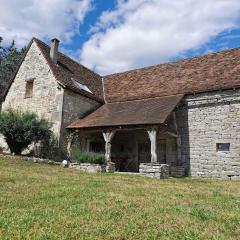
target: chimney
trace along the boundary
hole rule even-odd
[[[58,49],[59,43],[60,41],[56,38],[55,38],[51,40],[52,42],[50,49],[50,57],[54,64],[58,63],[57,62]]]

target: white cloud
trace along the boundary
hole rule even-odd
[[[91,0],[17,0],[0,0],[0,36],[4,37],[4,42],[8,42],[14,39],[19,46],[23,46],[34,36],[44,39],[48,39],[56,36],[65,42],[69,42],[74,35],[78,33],[80,24],[82,23],[85,15],[91,8]]]
[[[181,54],[190,49],[195,49],[206,43],[213,37],[228,29],[239,27],[240,19],[240,4],[239,0],[145,0],[128,0],[130,1],[119,0],[116,9],[111,11],[107,11],[103,13],[96,24],[91,30],[92,35],[81,50],[80,58],[82,63],[102,74],[110,73],[167,61],[177,55]]]

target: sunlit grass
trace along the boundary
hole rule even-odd
[[[181,179],[159,180],[130,175],[106,174],[89,174],[71,169],[65,169],[55,166],[32,163],[24,160],[5,157],[1,157],[0,162],[0,239],[108,239],[239,239],[240,233],[240,181],[199,180]]]

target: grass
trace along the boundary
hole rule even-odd
[[[65,169],[55,166],[32,163],[21,159],[15,159],[7,157],[0,157],[0,239],[58,239],[118,239],[122,240],[137,239],[213,239],[217,240],[226,239],[239,239],[240,233],[240,181],[228,181],[180,179],[159,180],[130,175],[112,174],[90,174],[71,169]]]

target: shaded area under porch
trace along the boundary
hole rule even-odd
[[[172,173],[173,176],[181,175],[185,175],[184,168],[181,168],[181,163],[180,159],[178,155],[178,140],[177,135],[172,134],[166,130],[159,128],[146,128],[141,129],[122,129],[108,130],[108,132],[114,132],[110,142],[110,159],[105,160],[115,163],[115,170],[119,172],[139,172],[139,167],[141,163],[154,163],[165,164],[169,165],[170,169],[170,174]],[[91,152],[98,153],[102,153],[106,154],[106,142],[104,138],[102,130],[98,130],[92,131],[80,131],[78,132],[80,144],[80,148],[86,151]],[[150,131],[156,132],[156,142],[150,140]],[[155,143],[156,159],[152,158],[151,146]],[[182,173],[178,174],[180,170]]]

